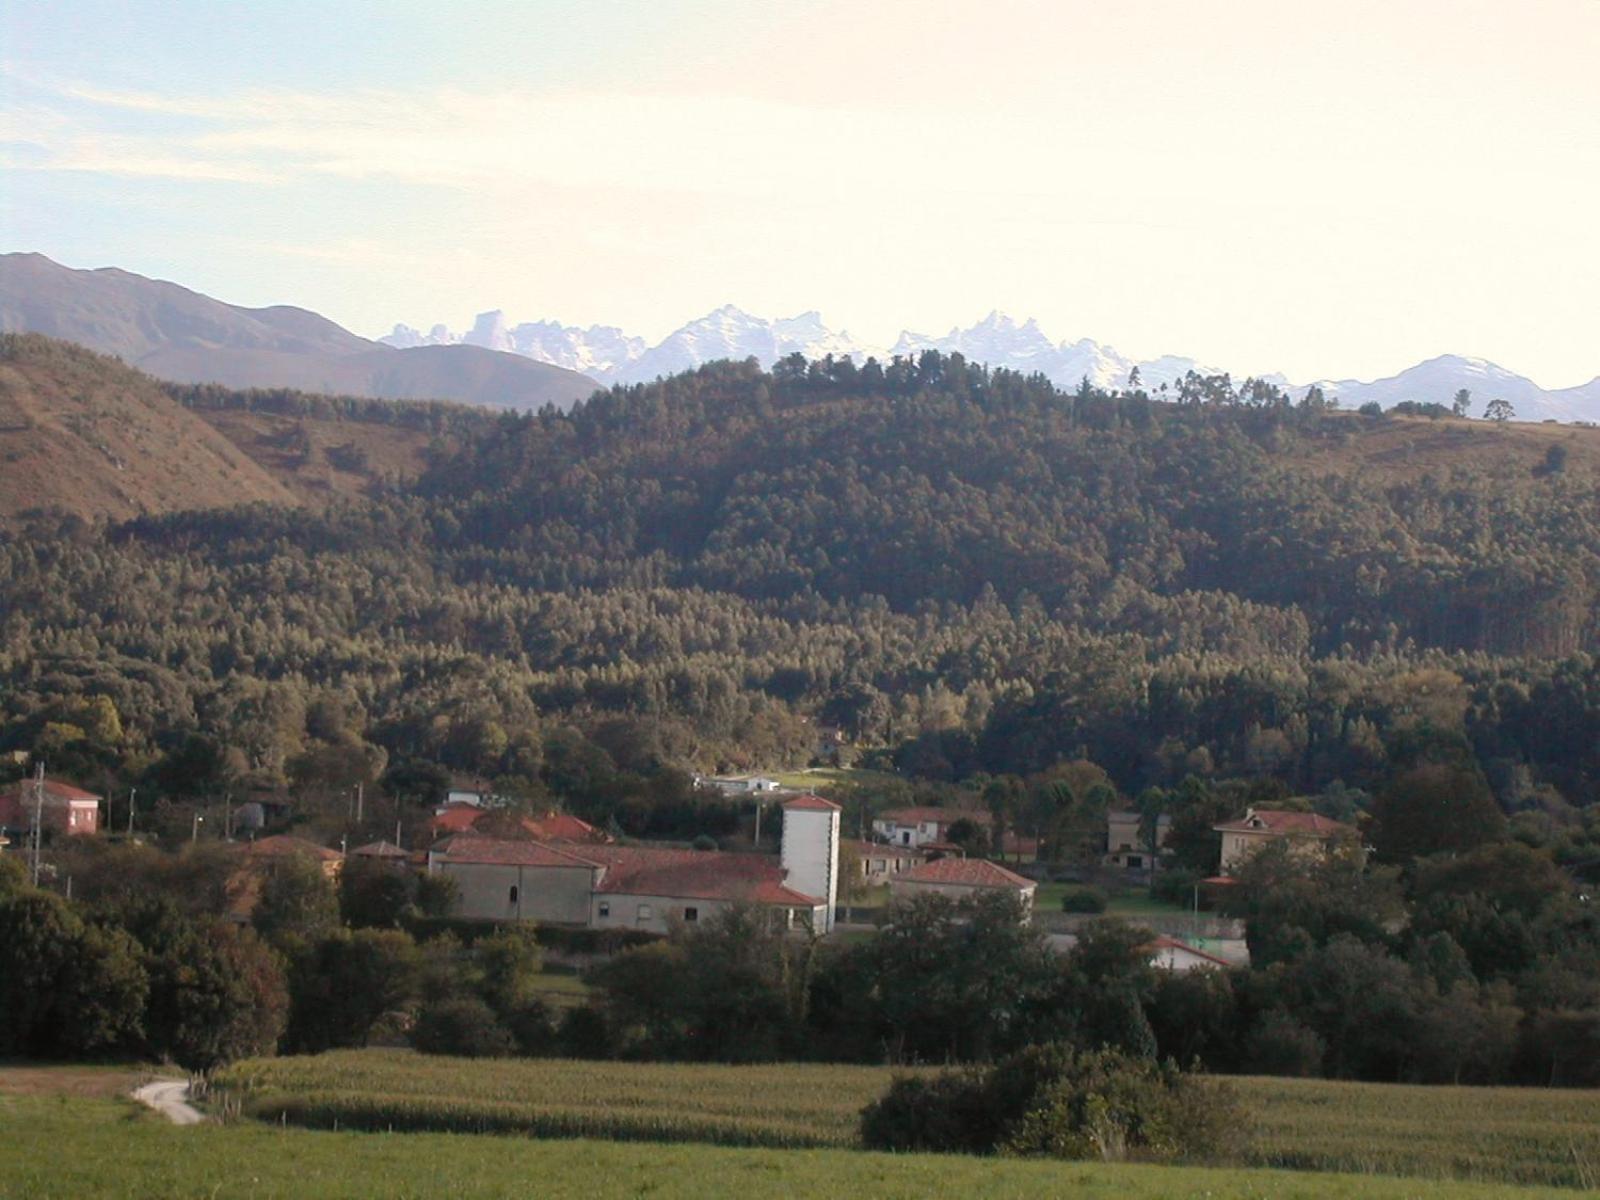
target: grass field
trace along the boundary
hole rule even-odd
[[[1106,915],[1134,919],[1153,916],[1186,916],[1190,910],[1151,897],[1145,889],[1131,889],[1110,893]],[[1042,912],[1060,912],[1062,898],[1066,895],[1084,890],[1084,884],[1047,882],[1039,884],[1035,894],[1035,910]]]
[[[814,767],[796,771],[771,773],[770,777],[778,781],[783,787],[797,789],[849,789],[865,785],[905,782],[898,775],[860,768]]]
[[[758,1195],[803,1199],[853,1195],[893,1200],[956,1195],[966,1200],[1023,1200],[1068,1197],[1078,1200],[1380,1200],[1511,1197],[1523,1200],[1573,1195],[1548,1189],[1260,1170],[1179,1168],[872,1154],[837,1150],[773,1150],[575,1140],[481,1139],[469,1135],[333,1133],[246,1123],[176,1128],[120,1099],[0,1094],[0,1197],[4,1200],[70,1200],[109,1196],[135,1200],[293,1200],[464,1197],[594,1200],[647,1196],[657,1200],[701,1200]]]
[[[809,1065],[731,1066],[524,1060],[467,1063],[397,1051],[363,1051],[249,1062],[230,1068],[218,1081],[238,1095],[248,1116],[316,1127],[505,1133],[786,1147],[853,1147],[859,1109],[884,1090],[893,1074],[888,1068]],[[1252,1078],[1233,1080],[1253,1114],[1257,1135],[1242,1165],[1582,1187],[1600,1185],[1600,1093],[1527,1089],[1469,1089]]]

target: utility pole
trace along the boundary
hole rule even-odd
[[[127,833],[130,840],[134,833],[135,805],[135,801],[137,790],[135,787],[130,789],[128,822]]]
[[[198,829],[204,820],[204,816],[197,810],[193,817],[191,839],[191,845],[196,844],[198,840]]]
[[[761,829],[761,823],[763,808],[762,803],[758,798],[755,824],[754,841],[755,846],[759,847],[760,843]]]
[[[359,828],[363,820],[364,802],[363,784],[359,783],[356,786],[356,823]]]
[[[31,846],[32,856],[31,873],[33,887],[39,886],[42,816],[44,797],[44,779],[45,767],[42,761],[37,766],[35,782],[35,808],[32,826],[32,837]]]

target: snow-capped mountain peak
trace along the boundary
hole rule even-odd
[[[995,308],[969,327],[954,326],[942,337],[903,330],[891,347],[872,346],[828,325],[816,309],[769,321],[729,302],[678,328],[653,346],[612,326],[575,327],[548,320],[511,325],[498,309],[479,314],[462,337],[439,324],[426,333],[402,324],[379,341],[400,347],[462,342],[515,353],[584,373],[604,384],[642,382],[688,370],[715,359],[757,359],[764,367],[797,352],[808,359],[849,356],[859,363],[872,356],[886,363],[892,356],[914,357],[926,349],[962,354],[969,362],[1047,376],[1057,387],[1073,390],[1086,378],[1095,388],[1126,388],[1136,367],[1140,386],[1154,395],[1173,391],[1188,372],[1214,376],[1224,371],[1189,357],[1169,355],[1137,361],[1090,337],[1053,342],[1034,318],[1020,321]],[[1577,387],[1550,391],[1486,359],[1445,354],[1379,380],[1323,379],[1316,385],[1347,409],[1374,401],[1386,408],[1404,400],[1449,404],[1461,387],[1471,392],[1473,416],[1492,398],[1509,400],[1521,420],[1591,420],[1600,418],[1600,377]],[[1282,375],[1268,374],[1259,378],[1298,393]]]

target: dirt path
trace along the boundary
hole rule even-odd
[[[187,1081],[171,1080],[160,1080],[143,1085],[132,1092],[133,1098],[162,1114],[175,1124],[190,1125],[202,1122],[206,1118],[187,1102],[188,1086]]]

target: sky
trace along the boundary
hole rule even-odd
[[[243,305],[301,304],[371,337],[397,324],[468,326],[476,313],[615,325],[653,340],[725,302],[768,317],[819,309],[830,326],[885,344],[905,328],[937,335],[998,308],[1063,340],[1090,336],[1134,357],[1186,353],[1242,373],[1374,378],[1443,352],[1483,356],[1554,388],[1588,381],[1600,364],[1600,0],[1269,0],[737,0],[527,0],[502,2],[4,0],[0,7],[0,250],[38,250],[72,267],[121,266]]]

